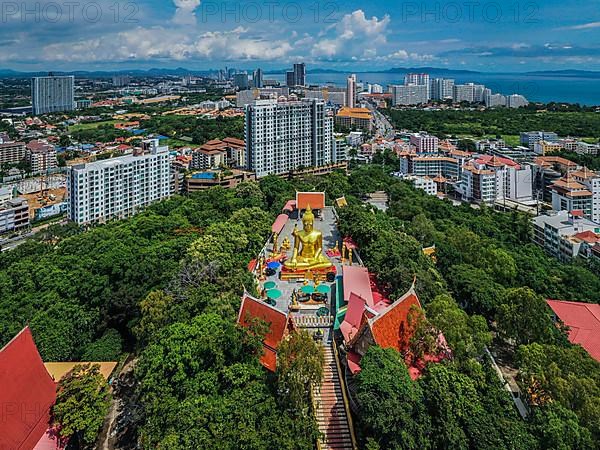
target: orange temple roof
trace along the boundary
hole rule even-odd
[[[261,355],[260,362],[264,367],[273,372],[276,370],[277,354],[277,348],[286,335],[295,328],[292,318],[288,315],[265,302],[255,298],[246,293],[242,299],[237,323],[246,328],[250,327],[253,323],[253,319],[260,319],[267,323],[269,329],[263,341],[263,354]]]
[[[299,210],[305,210],[309,205],[313,209],[323,209],[325,206],[325,192],[296,192],[296,208]]]

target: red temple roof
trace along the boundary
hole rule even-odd
[[[570,328],[569,333],[569,339],[571,343],[581,345],[590,355],[593,358],[600,362],[600,305],[587,303],[552,300],[547,300],[548,304],[561,321]]]
[[[284,212],[291,212],[295,210],[296,206],[296,200],[289,200],[286,204],[283,209]]]
[[[325,192],[296,192],[296,208],[299,210],[304,210],[309,206],[313,209],[323,209],[325,206]]]
[[[374,307],[374,301],[371,286],[371,282],[368,270],[366,268],[359,266],[343,266],[343,281],[344,301],[349,302],[351,294],[353,293],[364,299],[369,307]]]
[[[408,317],[410,310],[413,305],[421,308],[419,300],[414,290],[412,289],[402,297],[368,322],[374,339],[377,345],[383,348],[393,348],[400,352],[405,351],[409,344],[411,336],[411,331],[408,322]]]
[[[272,226],[272,232],[275,233],[280,234],[283,229],[288,221],[290,217],[286,214],[280,214],[275,221]]]
[[[30,329],[26,327],[0,351],[0,403],[2,410],[2,422],[0,436],[0,449],[33,449],[44,435],[49,426],[50,410],[56,399],[56,385],[45,368],[33,339]]]
[[[247,328],[252,324],[252,320],[257,318],[266,322],[269,326],[269,330],[265,336],[263,343],[264,351],[260,359],[263,366],[272,371],[276,371],[276,353],[279,345],[283,339],[294,327],[291,317],[283,312],[268,304],[245,293],[241,304],[237,322],[242,326]]]
[[[366,300],[353,292],[351,292],[346,313],[343,321],[340,326],[340,330],[344,337],[344,342],[350,342],[360,329],[363,315],[366,307]]]

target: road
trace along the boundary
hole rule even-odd
[[[58,224],[66,224],[66,220],[64,219],[59,222],[52,222],[48,223],[35,227],[28,231],[18,236],[11,238],[5,239],[0,241],[0,247],[2,252],[14,249],[15,248],[22,244],[28,239],[32,237],[37,233],[47,228],[51,225]]]
[[[389,141],[394,140],[395,136],[395,131],[392,125],[386,117],[382,113],[377,110],[375,106],[368,102],[367,103],[368,108],[373,112],[375,125],[375,134],[380,136]]]

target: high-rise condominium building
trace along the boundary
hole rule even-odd
[[[453,97],[453,88],[456,81],[452,79],[436,78],[430,81],[431,88],[430,90],[432,100],[442,100]]]
[[[439,139],[435,136],[427,134],[428,133],[415,133],[410,136],[410,144],[415,147],[416,153],[437,153],[439,145]]]
[[[305,86],[306,84],[306,67],[305,63],[297,63],[293,65],[293,69],[295,81],[295,86]]]
[[[124,87],[130,84],[131,80],[131,77],[127,75],[114,75],[112,78],[112,83],[114,87]]]
[[[253,84],[255,88],[263,88],[264,86],[264,75],[262,69],[259,68],[254,71],[253,78]]]
[[[424,85],[394,85],[392,88],[392,99],[393,105],[415,105],[428,103],[428,87]]]
[[[523,96],[518,94],[508,95],[506,102],[508,108],[518,108],[526,106],[529,104],[528,100]]]
[[[346,105],[350,108],[356,108],[356,86],[357,82],[355,74],[351,74],[347,79],[346,101]]]
[[[72,166],[67,174],[68,218],[79,224],[85,224],[132,216],[140,209],[156,201],[164,199],[171,195],[171,178],[168,147],[158,147],[158,139],[144,142],[147,153],[139,155],[130,155],[84,164]]]
[[[484,102],[487,108],[491,108],[501,106],[506,106],[506,97],[501,94],[493,94],[491,89],[485,89],[484,96]]]
[[[485,85],[483,85],[473,84],[473,92],[474,102],[479,103],[483,103],[485,100],[485,92],[486,88]]]
[[[33,115],[37,115],[46,113],[66,111],[71,111],[75,109],[74,92],[74,76],[48,76],[44,77],[36,77],[32,78],[31,90]]]
[[[247,169],[256,173],[259,178],[271,174],[283,174],[302,167],[319,167],[333,162],[333,116],[323,100],[312,100],[280,102],[274,100],[258,100],[253,104],[246,107],[245,131],[246,141],[246,159]]]
[[[26,159],[30,166],[31,173],[35,175],[47,173],[57,168],[58,167],[57,154],[55,147],[47,142],[39,141],[34,140],[28,143],[26,149]]]
[[[305,63],[295,63],[291,71],[286,72],[286,85],[289,87],[300,87],[306,85],[306,67]]]
[[[235,87],[236,87],[240,90],[244,90],[249,88],[248,75],[249,74],[243,73],[237,73],[236,75],[235,73],[233,80]]]
[[[427,97],[428,101],[431,97],[430,88],[430,78],[429,74],[421,73],[408,73],[405,77],[404,83],[406,86],[413,85],[426,86],[427,92]]]
[[[463,102],[474,103],[474,90],[472,84],[464,84],[462,85],[455,85],[453,88],[453,101],[457,103]]]
[[[287,71],[286,74],[286,85],[289,87],[295,87],[296,85],[295,76],[294,71]]]
[[[24,142],[6,142],[0,144],[0,165],[8,165],[17,164],[25,158],[26,154],[26,146]]]

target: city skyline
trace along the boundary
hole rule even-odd
[[[510,4],[459,2],[408,2],[393,6],[381,1],[374,1],[367,6],[355,1],[317,5],[298,3],[224,2],[220,3],[196,0],[176,0],[160,3],[153,0],[112,4],[107,1],[71,6],[45,1],[9,4],[3,7],[2,18],[0,68],[19,70],[113,70],[121,68],[180,67],[207,69],[227,64],[271,70],[302,60],[309,65],[356,71],[402,67],[434,66],[444,68],[501,71],[552,70],[568,68],[600,70],[600,23],[596,6],[573,1],[536,3],[528,2]]]

